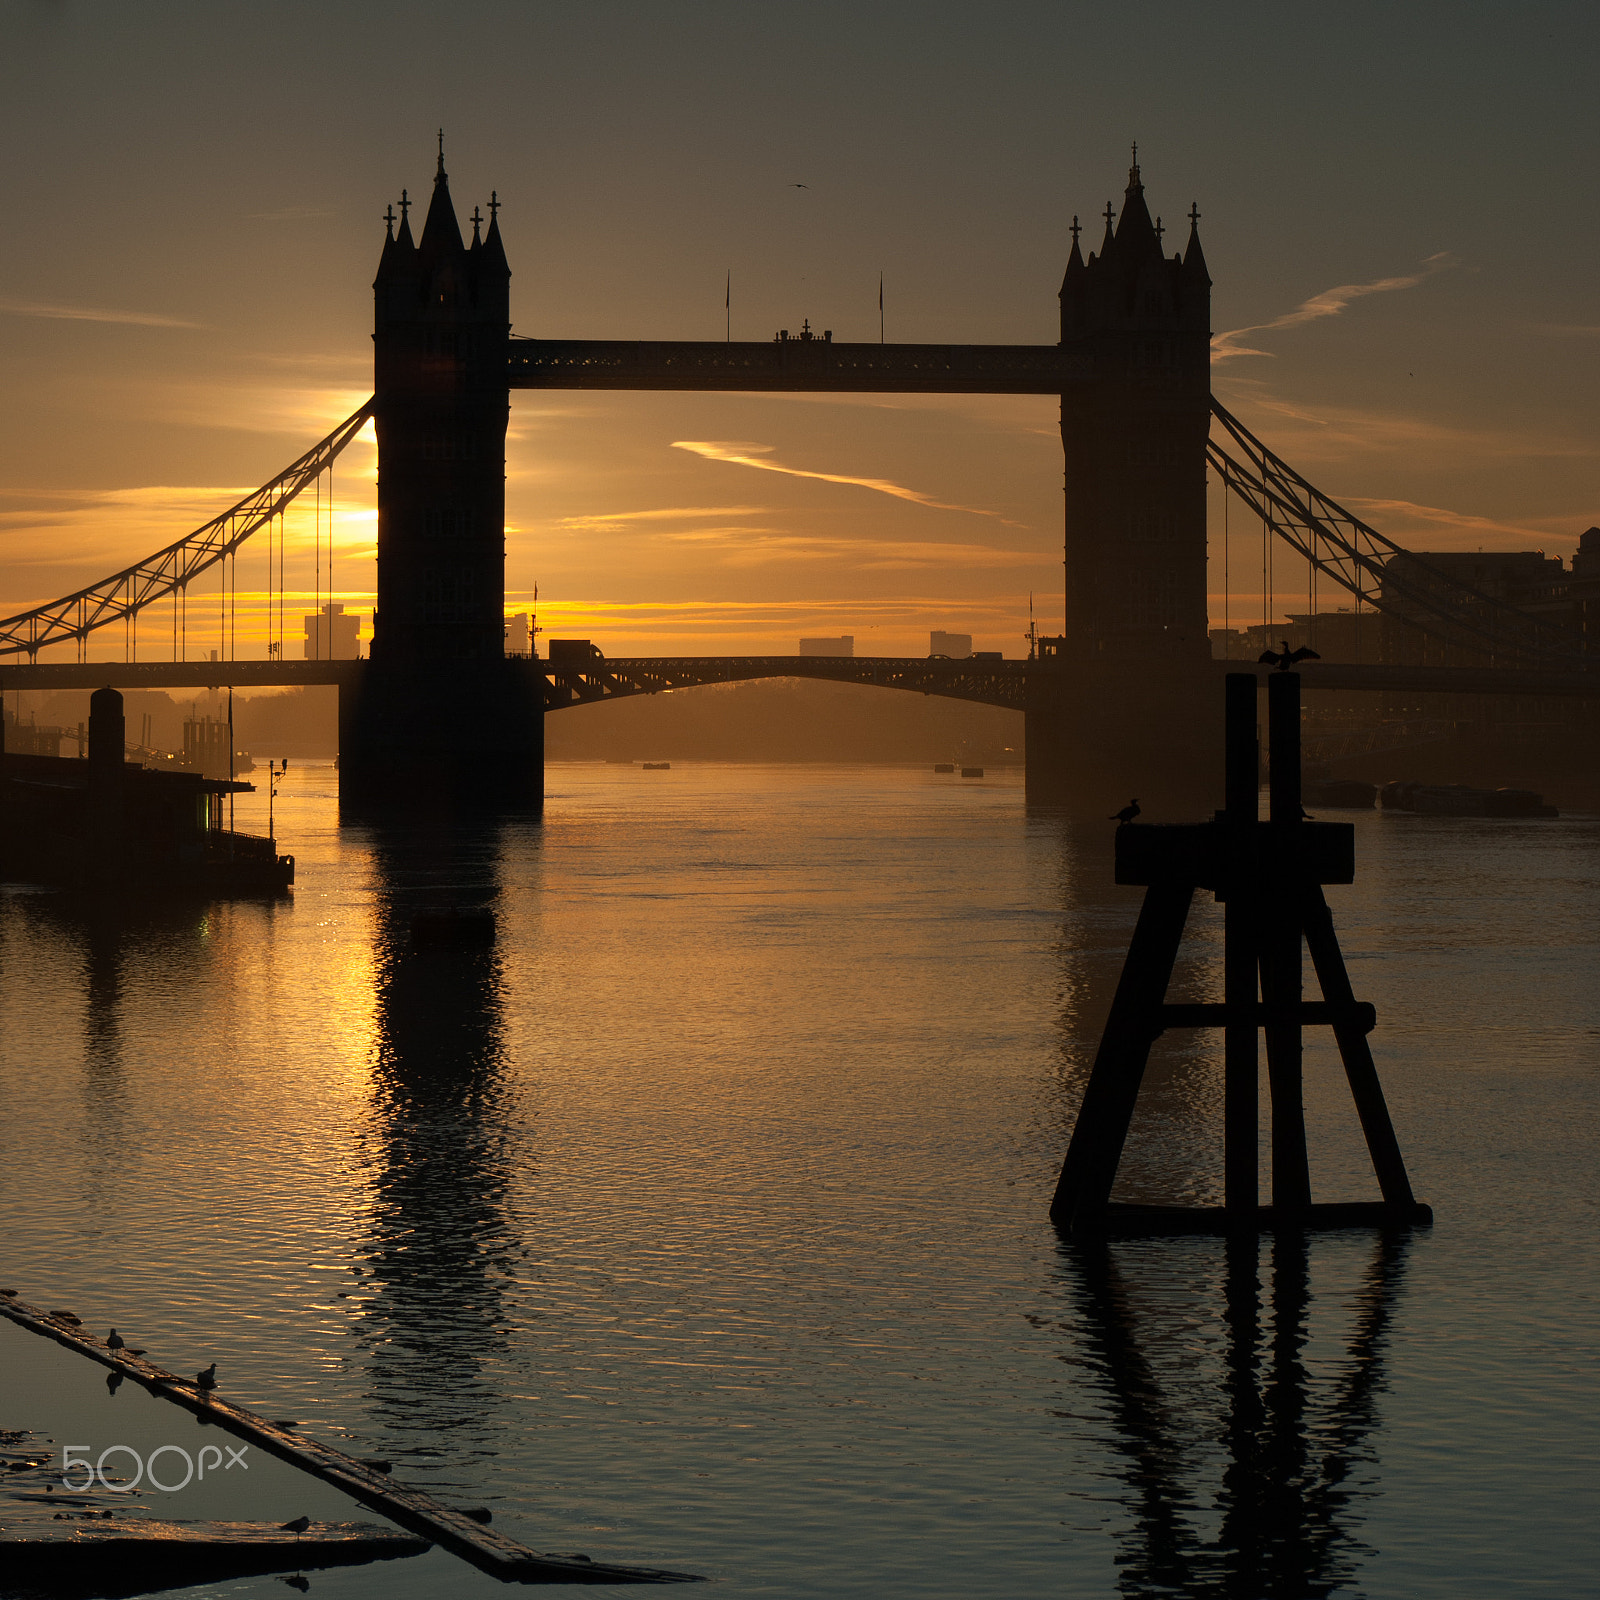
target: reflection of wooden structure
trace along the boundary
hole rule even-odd
[[[1129,1595],[1181,1594],[1193,1600],[1254,1600],[1339,1594],[1355,1580],[1362,1551],[1354,1524],[1363,1498],[1353,1476],[1372,1456],[1388,1331],[1400,1290],[1408,1241],[1403,1235],[1380,1233],[1354,1299],[1355,1316],[1342,1342],[1344,1359],[1308,1364],[1304,1350],[1312,1330],[1309,1243],[1303,1234],[1284,1232],[1271,1241],[1268,1291],[1263,1305],[1261,1244],[1256,1236],[1232,1236],[1224,1245],[1221,1410],[1195,1417],[1196,1394],[1178,1387],[1194,1375],[1192,1346],[1165,1354],[1182,1368],[1168,1367],[1156,1328],[1141,1337],[1136,1259],[1118,1262],[1114,1245],[1069,1246],[1065,1272],[1075,1291],[1093,1391],[1103,1398],[1127,1489],[1129,1523],[1118,1559],[1119,1592]],[[1213,1463],[1207,1484],[1191,1477]]]
[[[1268,679],[1272,753],[1269,821],[1259,821],[1255,674],[1229,674],[1226,686],[1226,808],[1211,823],[1185,826],[1123,825],[1116,836],[1116,881],[1148,887],[1051,1207],[1054,1220],[1075,1232],[1162,1233],[1429,1223],[1432,1211],[1414,1199],[1367,1041],[1376,1013],[1354,997],[1322,886],[1354,881],[1354,827],[1309,821],[1300,807],[1299,674],[1279,672]],[[1151,1046],[1165,1028],[1207,1026],[1225,1029],[1225,1206],[1205,1208],[1113,1204],[1109,1199]],[[1302,1098],[1302,1028],[1308,1024],[1332,1026],[1383,1196],[1379,1203],[1312,1204]],[[1168,1004],[1165,997],[1193,896],[1204,887],[1226,903],[1223,1003]],[[1258,1031],[1265,1034],[1271,1105],[1272,1204],[1258,1205]],[[1318,1003],[1303,999],[1302,938],[1309,949],[1323,995]]]

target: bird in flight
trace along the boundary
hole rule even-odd
[[[1265,651],[1258,658],[1258,663],[1276,666],[1279,671],[1288,671],[1291,666],[1305,660],[1321,659],[1319,653],[1307,647],[1301,647],[1291,652],[1287,641],[1282,641],[1279,652]]]
[[[809,188],[809,185],[804,183],[794,182],[796,183],[790,183],[788,186],[799,188]]]
[[[1142,812],[1138,801],[1135,797],[1126,807],[1107,819],[1116,821],[1120,824],[1126,824],[1131,822]]]

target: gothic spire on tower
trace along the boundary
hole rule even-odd
[[[1117,229],[1118,244],[1143,245],[1154,243],[1159,250],[1159,242],[1146,205],[1135,143],[1133,147],[1133,156],[1121,219]],[[1143,250],[1134,259],[1142,259]]]
[[[1189,215],[1191,229],[1183,260],[1183,271],[1186,278],[1198,278],[1209,286],[1210,280],[1198,233],[1198,222],[1201,216],[1196,203],[1192,203]]]
[[[439,153],[433,191],[419,246],[424,250],[453,250],[460,253],[465,248],[450,196],[443,154],[442,128],[439,133]]]
[[[497,191],[492,191],[489,203],[490,221],[483,242],[479,270],[486,273],[497,267],[509,280],[510,272],[498,223],[498,213],[502,203],[498,201]]]
[[[1065,296],[1072,281],[1085,271],[1085,265],[1079,243],[1079,237],[1082,230],[1078,216],[1074,214],[1070,228],[1072,243],[1060,293]]]

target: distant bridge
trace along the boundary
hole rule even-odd
[[[535,659],[522,664],[541,679],[546,712],[641,695],[759,679],[793,678],[887,688],[969,701],[1019,711],[1028,709],[1030,689],[1071,676],[1071,666],[1036,660],[980,661],[911,657],[743,656],[600,658],[577,667]],[[364,661],[230,661],[0,664],[0,690],[181,689],[331,686],[354,689],[371,665]],[[1349,664],[1321,661],[1299,666],[1305,690],[1368,691],[1395,694],[1455,694],[1509,696],[1540,699],[1600,699],[1600,673],[1517,668]],[[1209,667],[1219,681],[1225,673],[1254,671],[1263,683],[1272,669],[1240,661],[1216,660]]]

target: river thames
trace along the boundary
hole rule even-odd
[[[1497,1600],[1599,1593],[1600,1282],[1600,820],[1496,821],[1353,813],[1358,882],[1328,892],[1358,995],[1379,1009],[1373,1046],[1414,1184],[1437,1224],[1407,1237],[1354,1232],[1264,1243],[1245,1271],[1205,1238],[1069,1248],[1046,1210],[1139,895],[1110,884],[1112,832],[1025,809],[1019,771],[975,781],[892,768],[551,765],[546,818],[455,838],[338,826],[335,771],[295,765],[276,803],[280,845],[298,858],[293,899],[113,914],[19,887],[0,895],[1,1282],[35,1305],[69,1307],[181,1372],[218,1362],[223,1395],[364,1456],[452,1503],[489,1506],[497,1529],[536,1548],[707,1574],[731,1597],[1153,1596]],[[1122,1198],[1220,1201],[1220,1039],[1169,1034],[1158,1046],[1123,1170]],[[192,1420],[139,1394],[104,1395],[100,1371],[0,1323],[0,1426],[193,1444]],[[1376,1196],[1332,1045],[1307,1033],[1307,1106],[1316,1199]],[[438,1550],[415,1560],[314,1575],[316,1593],[363,1598],[507,1592]],[[413,946],[414,911],[444,902],[493,906],[501,934],[492,951]],[[1220,909],[1206,900],[1193,918],[1174,997],[1220,999]],[[338,1515],[330,1490],[232,1486],[232,1515]],[[281,1594],[269,1577],[205,1592]],[[261,794],[237,825],[265,831]],[[164,1514],[208,1514],[175,1492]]]

